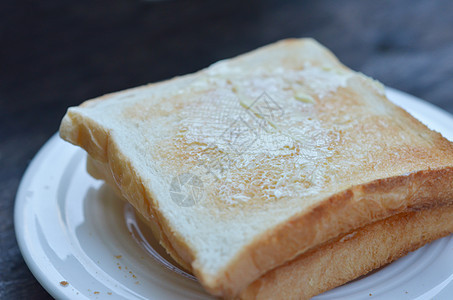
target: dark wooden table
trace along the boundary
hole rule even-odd
[[[59,122],[67,107],[102,94],[195,71],[223,58],[227,58],[283,38],[307,36],[315,38],[330,48],[347,65],[379,80],[388,85],[407,92],[433,103],[453,113],[453,0],[359,1],[280,1],[276,0],[224,1],[167,1],[159,2],[134,0],[74,1],[51,0],[40,1],[7,0],[0,3],[0,258],[0,299],[45,299],[50,297],[34,278],[23,261],[15,239],[13,224],[13,210],[16,191],[23,173],[33,156],[47,139],[58,130]]]

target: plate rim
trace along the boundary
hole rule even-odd
[[[32,179],[33,171],[39,166],[41,161],[44,159],[48,149],[51,149],[52,145],[57,143],[59,138],[59,133],[56,132],[45,142],[35,155],[27,167],[22,177],[16,193],[14,208],[14,230],[17,243],[21,254],[28,268],[35,278],[46,291],[53,297],[59,299],[63,299],[68,296],[60,289],[56,289],[38,263],[32,259],[32,255],[28,251],[27,244],[23,235],[25,224],[21,219],[20,216],[26,204],[26,188]]]

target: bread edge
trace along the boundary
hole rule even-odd
[[[377,222],[338,238],[331,242],[309,251],[265,274],[242,291],[238,298],[243,300],[254,299],[307,299],[353,280],[376,269],[386,265],[407,254],[435,240],[453,233],[453,205],[441,207],[399,214]]]

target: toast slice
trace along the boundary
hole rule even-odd
[[[307,299],[355,279],[389,263],[421,247],[430,242],[453,233],[453,205],[411,211],[397,214],[342,235],[301,254],[294,259],[266,273],[243,290],[237,298],[242,300],[257,299]],[[88,156],[87,161],[87,170],[93,177],[104,180],[111,186],[116,186],[106,164],[102,164]],[[157,226],[154,222],[146,222],[156,238],[160,241],[175,260],[185,269],[190,271],[190,267],[173,251],[163,235],[161,237]],[[121,197],[121,190],[115,190]]]
[[[399,214],[366,226],[309,251],[275,269],[268,272],[242,291],[238,299],[308,299],[321,293],[346,283],[387,264],[421,247],[430,242],[453,233],[453,206],[449,206],[404,213]]]
[[[430,242],[453,233],[453,206],[447,206],[399,214],[366,226],[343,236],[337,238],[333,241],[309,251],[301,255],[295,259],[265,274],[241,292],[239,299],[308,299],[312,297],[348,282],[375,269],[383,266],[421,247]]]
[[[219,62],[200,72],[166,81],[107,95],[68,109],[59,130],[62,138],[85,149],[95,162],[105,167],[111,175],[113,184],[138,211],[158,225],[161,242],[174,257],[191,270],[210,293],[218,296],[233,297],[266,272],[321,244],[361,227],[397,214],[417,209],[438,207],[451,203],[453,198],[453,145],[438,133],[430,130],[406,112],[386,99],[382,85],[345,67],[326,49],[310,38],[282,41],[229,60]]]

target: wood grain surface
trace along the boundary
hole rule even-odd
[[[236,55],[277,40],[289,37],[313,37],[328,47],[348,66],[380,80],[385,84],[417,96],[453,113],[453,1],[447,0],[362,1],[358,0],[280,1],[276,0],[190,1],[150,1],[128,0],[74,1],[57,0],[39,1],[5,0],[0,3],[0,254],[0,299],[46,299],[51,298],[35,279],[24,262],[15,239],[13,223],[13,211],[16,192],[21,178],[30,160],[48,138],[58,130],[59,123],[67,107],[103,94],[196,71],[218,60]]]

